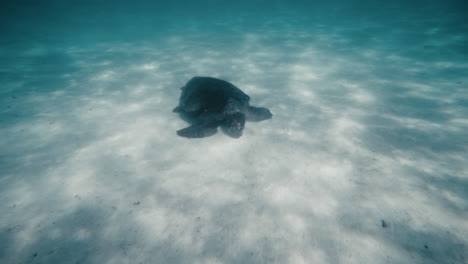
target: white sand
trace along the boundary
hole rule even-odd
[[[45,32],[39,39],[4,45],[0,56],[6,64],[1,66],[0,176],[0,263],[418,263],[468,263],[468,88],[466,53],[467,34],[449,27],[455,18],[405,14],[385,20],[377,16],[355,17],[337,22],[325,11],[319,19],[300,10],[238,16],[232,13],[214,17],[161,18],[161,33],[136,40],[118,39],[119,28],[94,42],[88,42],[85,32],[104,33],[103,29],[84,29],[75,35],[72,30]],[[252,97],[252,105],[269,107],[274,119],[257,123],[247,123],[241,139],[230,139],[220,131],[215,136],[197,140],[177,137],[175,131],[187,125],[170,111],[177,105],[181,87],[194,75],[219,77],[232,82]],[[47,43],[47,33],[59,40],[63,33],[64,42]],[[128,34],[139,28],[137,24],[121,30]]]

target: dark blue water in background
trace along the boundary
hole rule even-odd
[[[0,6],[0,263],[467,263],[468,160],[468,3],[459,1],[174,1],[10,1]],[[219,77],[235,84],[250,95],[254,103],[270,108],[275,118],[265,123],[247,124],[243,138],[232,140],[221,134],[199,141],[180,139],[174,132],[186,125],[170,111],[177,105],[181,86],[195,75]]]
[[[2,45],[13,45],[17,48],[22,45],[29,46],[33,43],[40,43],[46,45],[64,47],[80,45],[93,45],[97,43],[113,41],[121,42],[161,41],[170,34],[179,35],[187,34],[190,30],[199,29],[201,34],[211,33],[230,37],[234,39],[243,33],[256,32],[267,27],[280,29],[289,23],[300,29],[312,30],[319,24],[326,26],[329,32],[337,32],[353,39],[353,48],[372,45],[372,39],[384,39],[389,37],[393,31],[405,30],[407,34],[393,38],[403,46],[445,37],[451,34],[461,34],[465,32],[467,6],[461,1],[414,1],[410,2],[390,1],[383,3],[375,1],[349,1],[345,3],[338,1],[293,1],[289,2],[279,1],[258,1],[231,3],[223,1],[206,1],[188,2],[184,1],[160,2],[141,1],[131,4],[126,1],[115,1],[111,4],[104,1],[21,1],[4,4],[2,8]],[[424,32],[435,27],[441,28],[437,36],[427,36]],[[204,42],[200,41],[198,45],[209,45]],[[351,27],[357,27],[355,31],[348,30]]]

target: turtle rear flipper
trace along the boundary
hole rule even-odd
[[[266,120],[272,118],[272,115],[268,108],[259,107],[249,106],[246,111],[246,119],[249,121],[256,122]]]
[[[206,123],[202,124],[198,123],[193,125],[177,131],[177,135],[188,138],[201,138],[208,137],[217,133],[217,124],[215,124],[211,123],[211,124]]]

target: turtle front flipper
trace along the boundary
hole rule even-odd
[[[249,106],[246,110],[246,118],[248,121],[257,122],[265,120],[272,118],[272,114],[269,110],[269,109],[263,107],[259,107]]]
[[[217,133],[217,126],[219,125],[212,123],[197,123],[185,128],[177,131],[177,135],[188,138],[202,138],[211,136]]]
[[[176,107],[175,107],[172,111],[176,113],[181,113],[183,110],[181,106],[180,105]]]

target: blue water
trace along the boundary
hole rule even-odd
[[[425,263],[468,263],[468,248],[468,5],[462,1],[278,1],[212,1],[199,1],[13,1],[1,5],[0,19],[0,263]],[[188,125],[171,111],[178,103],[181,87],[194,76],[211,76],[230,81],[249,95],[252,104],[270,108],[273,119],[257,123],[247,122],[242,137],[234,139],[221,133],[202,139],[178,138],[176,131]]]

